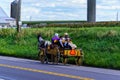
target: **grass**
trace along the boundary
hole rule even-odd
[[[101,67],[105,68],[120,69],[120,48],[120,28],[118,27],[98,27],[94,27],[92,28],[39,28],[23,29],[21,33],[15,33],[17,32],[13,29],[1,29],[0,32],[0,55],[4,55],[11,56],[19,57],[33,59],[38,59],[37,54],[38,56],[37,39],[37,34],[42,33],[44,39],[49,40],[51,40],[51,38],[56,32],[60,34],[58,35],[62,35],[65,33],[63,32],[68,32],[70,36],[72,39],[73,43],[74,43],[79,47],[77,48],[82,48],[84,52],[85,56],[84,60],[84,64],[82,65],[88,66]],[[73,58],[72,60],[71,58],[69,63],[74,63]]]

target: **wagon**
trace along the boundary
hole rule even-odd
[[[73,57],[75,58],[75,62],[77,65],[81,65],[83,61],[83,56],[84,58],[82,49],[60,49],[61,58],[64,58],[62,60],[63,64],[66,64],[68,62],[68,58]]]
[[[47,47],[44,52],[42,49],[39,53],[39,61],[40,59],[41,63],[43,63],[47,62],[45,63],[52,62],[54,65],[54,63],[58,64],[60,61],[61,60],[64,65],[67,64],[68,60],[68,58],[73,57],[75,58],[75,62],[77,65],[81,65],[83,61],[83,53],[82,49],[68,49],[60,48],[56,45],[54,45],[53,48],[51,48]]]

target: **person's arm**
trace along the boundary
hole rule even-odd
[[[64,47],[62,41],[63,40],[59,40],[61,46]]]

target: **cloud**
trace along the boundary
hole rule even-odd
[[[44,3],[45,4],[41,3],[32,3],[32,6],[37,7],[55,7],[57,6],[53,3],[46,4]]]
[[[101,0],[97,2],[97,9],[101,9],[108,10],[120,9],[120,4],[119,6],[120,0],[110,0],[112,1],[105,0]]]
[[[97,9],[110,10],[120,9],[120,6],[116,5],[112,6],[107,6],[97,5]]]
[[[120,0],[110,0],[112,1],[104,0],[100,0],[99,3],[103,5],[119,5],[120,1]]]
[[[120,4],[119,6],[120,0],[110,0],[112,1],[104,0],[99,0],[97,3],[97,18],[96,16],[98,22],[99,21],[115,21],[116,19],[117,12],[119,12],[120,8]]]
[[[54,20],[60,20],[64,19],[66,20],[70,19],[70,20],[74,19],[75,21],[76,17],[78,19],[83,19],[79,16],[81,15],[77,13],[80,13],[82,9],[83,12],[83,8],[85,13],[86,9],[85,11],[86,5],[86,0],[71,0],[73,1],[69,0],[64,0],[66,1],[62,0],[50,0],[52,1],[48,0],[43,0],[39,1],[34,1],[30,3],[32,4],[29,4],[29,6],[35,7],[31,9],[33,10],[31,11],[36,11],[38,9],[39,12],[35,15],[38,16],[37,19],[38,17],[41,21],[42,19],[44,20],[48,20],[46,19],[51,20],[49,19]],[[24,16],[28,16],[28,14],[25,14],[29,12],[29,11],[28,4],[27,6],[25,5],[23,5],[23,7],[24,11],[22,11]],[[29,13],[30,17],[31,15],[33,19],[36,18],[35,16],[34,15],[36,14],[33,14]],[[28,0],[22,3],[24,3],[24,4],[30,1],[28,1]],[[40,12],[39,10],[40,8]],[[28,20],[28,17],[27,18]],[[78,18],[79,17],[81,18]]]

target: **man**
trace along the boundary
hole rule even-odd
[[[74,49],[78,47],[76,45],[72,43],[71,39],[68,34],[69,33],[64,33],[65,43],[64,44],[65,48],[67,48]]]
[[[63,36],[60,36],[59,43],[61,48],[64,48],[64,44],[65,40]]]
[[[64,46],[65,48],[69,48],[70,47],[68,43],[69,43],[70,39],[68,33],[64,33],[64,37],[65,41]]]

